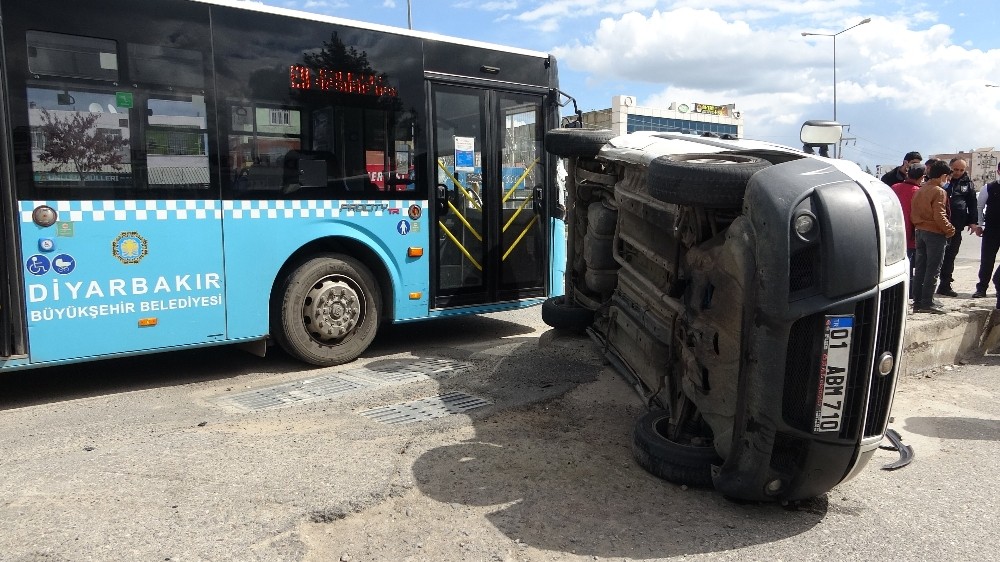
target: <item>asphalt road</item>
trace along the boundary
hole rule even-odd
[[[0,561],[96,561],[545,560],[647,560],[681,558],[711,560],[966,560],[991,558],[999,525],[996,458],[1000,455],[1000,356],[900,380],[892,425],[917,452],[912,465],[892,472],[879,469],[896,454],[882,450],[858,478],[817,499],[794,506],[735,504],[710,491],[685,489],[651,478],[633,462],[627,449],[631,423],[643,408],[628,384],[604,365],[589,339],[546,331],[535,310],[390,327],[361,361],[333,369],[311,370],[277,352],[261,360],[232,348],[215,348],[3,375],[0,385]],[[366,415],[371,409],[459,391],[486,404],[469,411],[402,425],[389,425]],[[279,394],[291,402],[282,407],[254,409],[252,398],[275,399]],[[408,371],[398,381],[378,377]]]

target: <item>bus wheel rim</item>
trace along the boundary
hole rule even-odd
[[[336,343],[351,333],[360,323],[364,310],[364,301],[363,294],[357,286],[348,279],[340,277],[328,277],[318,281],[307,294],[303,307],[303,318],[311,335],[322,343]]]

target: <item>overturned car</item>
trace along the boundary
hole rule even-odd
[[[558,129],[546,135],[546,150],[566,159],[568,245],[565,294],[543,303],[543,321],[556,328],[588,331],[613,365],[632,380],[651,409],[636,422],[632,448],[639,463],[655,475],[680,484],[712,486],[729,497],[747,500],[795,500],[817,496],[857,474],[871,457],[885,433],[899,368],[908,286],[904,223],[899,203],[890,189],[849,162],[818,157],[791,148],[760,142],[668,133],[636,133],[615,137],[602,130]]]

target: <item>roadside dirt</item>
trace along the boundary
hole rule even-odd
[[[576,366],[571,376],[590,378],[564,394],[545,401],[473,419],[472,427],[446,429],[395,449],[397,472],[387,497],[352,510],[322,514],[297,528],[298,538],[306,546],[306,562],[454,560],[499,561],[641,559],[729,549],[795,535],[817,523],[825,509],[793,516],[773,506],[736,506],[711,491],[682,488],[654,478],[635,464],[630,451],[632,423],[644,409],[636,392],[610,368],[603,367],[590,341],[583,338],[543,341],[539,346],[549,358],[562,357]],[[781,519],[764,535],[749,532],[734,523],[753,517],[756,524]],[[672,545],[650,540],[654,536],[674,536]],[[531,354],[509,359],[512,369],[518,361],[532,361]]]

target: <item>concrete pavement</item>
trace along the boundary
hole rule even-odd
[[[963,362],[981,355],[986,351],[995,347],[1000,336],[1000,328],[994,329],[997,301],[996,289],[991,286],[988,290],[986,298],[971,299],[977,281],[980,261],[981,238],[964,231],[962,243],[956,262],[953,289],[959,293],[959,297],[934,296],[948,314],[908,313],[904,335],[904,372],[915,373],[939,367]]]

